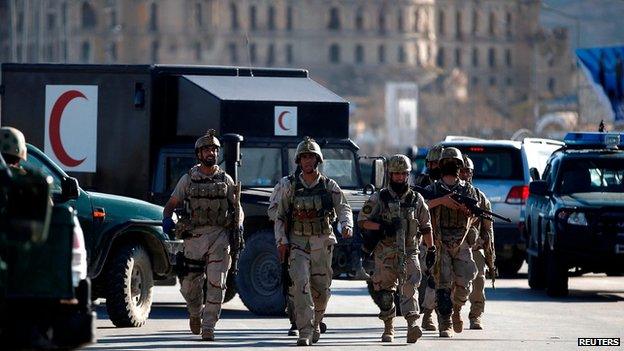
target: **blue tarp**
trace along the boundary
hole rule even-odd
[[[624,122],[624,45],[617,47],[596,48],[584,49],[577,49],[576,54],[591,82],[593,82],[598,93],[601,94],[608,99],[614,114],[614,120],[617,122]]]

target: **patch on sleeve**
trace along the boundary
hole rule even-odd
[[[370,205],[365,205],[362,210],[363,213],[367,215],[371,213],[372,211],[372,206]]]

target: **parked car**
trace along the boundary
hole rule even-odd
[[[495,220],[494,226],[496,257],[496,264],[501,275],[509,275],[517,273],[526,259],[525,203],[528,197],[528,186],[531,179],[530,168],[534,168],[539,171],[543,171],[546,161],[552,152],[564,145],[562,142],[546,139],[526,138],[522,141],[498,140],[488,140],[453,136],[448,138],[440,144],[446,147],[456,147],[472,159],[475,167],[473,181],[475,186],[484,192],[491,202],[493,211],[501,215],[512,219],[511,223]]]
[[[593,272],[605,272],[609,275],[619,275],[624,273],[624,134],[590,133],[569,133],[565,139],[566,145],[554,153],[549,159],[541,179],[530,183],[530,194],[526,205],[527,209],[526,227],[529,233],[528,258],[529,267],[528,282],[532,289],[545,289],[549,296],[563,296],[568,294],[568,270],[575,267],[580,273]]]
[[[24,163],[26,167],[39,170],[52,178],[52,197],[55,204],[66,204],[76,209],[80,223],[84,232],[88,262],[88,275],[93,284],[93,299],[101,297],[106,299],[107,312],[113,324],[119,327],[140,326],[146,322],[151,308],[152,298],[152,289],[155,280],[167,280],[173,275],[171,262],[175,253],[181,246],[181,241],[176,241],[164,234],[161,227],[162,207],[132,198],[87,191],[80,188],[76,179],[70,177],[41,151],[32,145],[27,145],[28,157]]]

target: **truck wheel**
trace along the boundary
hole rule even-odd
[[[282,266],[278,259],[273,231],[265,230],[252,234],[250,238],[247,242],[239,260],[239,272],[236,278],[236,284],[240,298],[247,308],[256,315],[281,316],[285,314],[286,302],[282,285]]]
[[[544,252],[547,252],[546,259],[546,292],[548,296],[555,297],[560,297],[567,296],[569,292],[568,289],[568,268],[563,258],[556,250],[551,250],[547,247]]]
[[[233,299],[236,295],[237,291],[236,284],[236,277],[230,269],[227,276],[226,285],[226,289],[224,299],[224,303],[228,302]]]
[[[528,254],[528,283],[531,289],[537,290],[540,289],[544,289],[546,285],[546,275],[543,257],[536,256]]]
[[[497,259],[496,265],[499,272],[500,276],[506,278],[515,277],[518,272],[522,266],[524,262],[524,256],[516,252],[511,258],[503,261],[498,261]]]
[[[109,317],[116,327],[138,327],[144,325],[151,309],[152,299],[152,288],[154,284],[151,262],[148,252],[139,244],[131,244],[122,246],[114,252],[108,263],[107,278],[106,304]]]

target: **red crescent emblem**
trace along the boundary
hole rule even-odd
[[[283,123],[283,119],[286,114],[290,113],[290,111],[283,111],[278,117],[278,123],[281,129],[282,128],[284,130],[290,130],[290,128],[286,128],[284,124]]]
[[[52,149],[58,160],[65,165],[69,167],[75,167],[83,163],[86,158],[79,160],[77,160],[69,156],[62,143],[60,132],[60,124],[63,112],[68,104],[75,98],[82,98],[87,99],[82,93],[76,90],[69,90],[60,96],[55,103],[51,111],[49,125],[49,136]]]

